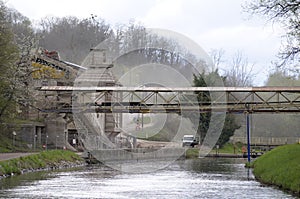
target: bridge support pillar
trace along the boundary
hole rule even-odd
[[[249,164],[251,161],[251,154],[250,143],[251,145],[250,140],[250,122],[249,115],[250,115],[248,111],[246,114],[246,125],[247,141],[247,157]]]

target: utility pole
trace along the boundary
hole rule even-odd
[[[247,134],[247,157],[249,164],[251,161],[251,154],[249,153],[251,153],[250,149],[251,151],[250,146],[250,125],[249,112],[247,112],[246,115],[246,126],[247,132],[246,130]]]

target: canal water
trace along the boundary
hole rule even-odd
[[[0,198],[85,198],[169,198],[211,198],[215,199],[228,198],[256,198],[269,198],[273,199],[294,198],[294,197],[273,187],[264,186],[255,180],[250,170],[244,168],[244,164],[245,160],[231,159],[221,159],[203,158],[205,159],[185,160],[181,160],[175,162],[167,168],[150,173],[136,174],[126,173],[122,173],[101,165],[84,167],[70,170],[46,172],[39,172],[26,174],[0,180]]]

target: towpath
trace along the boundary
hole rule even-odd
[[[27,156],[32,154],[36,154],[34,153],[0,153],[0,161],[12,159],[20,157]]]

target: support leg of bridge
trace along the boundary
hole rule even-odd
[[[250,152],[251,154],[250,147],[250,126],[249,113],[246,113],[246,125],[247,131],[246,129],[247,137],[247,157],[249,164],[251,160]]]

